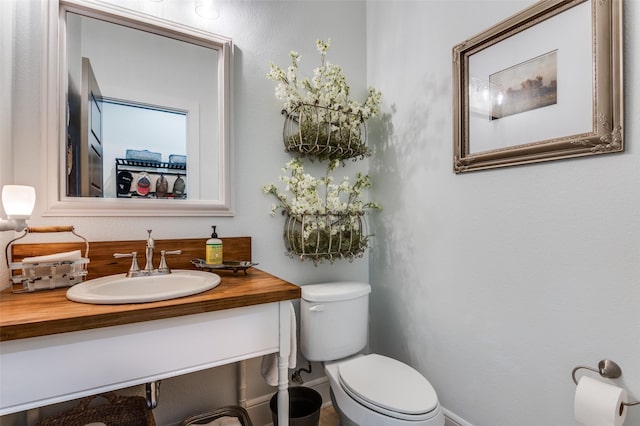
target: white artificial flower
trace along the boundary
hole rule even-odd
[[[274,64],[270,64],[270,70],[267,77],[277,83],[275,94],[276,98],[282,100],[285,111],[300,121],[300,117],[303,113],[302,109],[308,106],[319,110],[304,117],[314,123],[331,122],[330,131],[335,133],[339,132],[349,136],[349,140],[356,140],[360,138],[360,127],[363,121],[376,116],[380,114],[381,93],[370,87],[367,97],[363,103],[348,99],[350,90],[343,72],[342,68],[326,60],[326,54],[331,44],[330,39],[326,42],[317,39],[316,46],[321,56],[320,66],[314,69],[311,79],[306,78],[298,79],[297,72],[301,56],[295,51],[290,52],[291,64],[287,67],[286,71]],[[323,108],[333,111],[340,111],[336,117],[323,110]]]

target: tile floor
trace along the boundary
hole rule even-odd
[[[320,416],[319,426],[340,426],[339,418],[337,414],[332,406],[329,406],[322,409]]]

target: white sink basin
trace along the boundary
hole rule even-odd
[[[221,280],[217,274],[203,271],[189,270],[173,270],[171,274],[127,278],[124,274],[102,277],[86,281],[69,288],[66,294],[68,299],[77,302],[93,304],[115,304],[144,303],[172,299],[195,294],[209,290],[218,286]]]

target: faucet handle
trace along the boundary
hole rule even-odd
[[[130,253],[114,253],[113,256],[115,258],[121,258],[130,257],[132,258],[132,262],[129,270],[126,276],[130,276],[134,273],[139,271],[139,267],[137,261],[137,252],[132,252]]]
[[[166,255],[178,255],[182,253],[182,251],[180,250],[175,250],[169,251],[165,250],[161,250],[161,257],[160,264],[158,268],[158,272],[161,273],[165,273],[167,274],[171,272],[171,271],[167,264],[166,259]]]

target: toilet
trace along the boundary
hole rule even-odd
[[[352,282],[327,283],[301,286],[300,350],[307,360],[323,362],[330,385],[333,405],[340,417],[342,426],[443,426],[445,421],[443,412],[434,389],[427,379],[410,366],[388,357],[376,354],[361,355],[360,351],[366,346],[368,335],[368,304],[371,287],[368,283]]]

